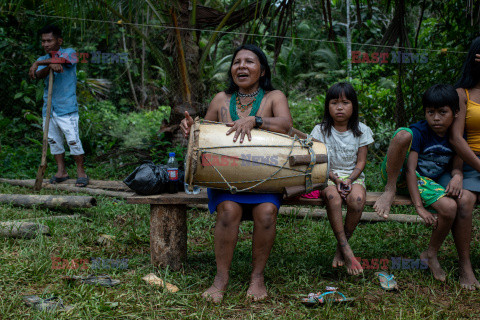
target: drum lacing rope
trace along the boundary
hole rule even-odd
[[[305,172],[305,180],[306,192],[304,193],[309,193],[313,191],[313,187],[312,183],[311,174],[314,166],[316,162],[316,156],[313,150],[313,144],[312,137],[311,135],[307,135],[307,139],[298,139],[298,140],[303,147],[307,148],[309,153],[311,157],[311,160]],[[297,137],[296,134],[294,139],[298,138]]]

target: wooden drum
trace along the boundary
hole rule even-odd
[[[191,128],[185,165],[185,179],[189,186],[197,185],[236,192],[286,193],[288,197],[303,193],[308,189],[316,190],[325,188],[328,177],[328,165],[327,148],[323,143],[310,141],[282,134],[257,129],[253,129],[251,133],[252,137],[251,141],[245,136],[243,143],[233,141],[234,132],[227,136],[226,132],[230,129],[225,124],[203,120],[197,120]]]

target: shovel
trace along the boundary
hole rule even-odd
[[[43,179],[47,165],[46,159],[47,153],[48,139],[49,125],[51,110],[52,99],[53,81],[53,70],[50,68],[49,75],[48,95],[47,102],[46,117],[45,122],[43,138],[42,153],[41,163],[37,172],[34,188],[35,191],[39,191],[42,187]]]

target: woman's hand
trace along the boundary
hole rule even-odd
[[[194,122],[192,118],[189,114],[188,111],[185,111],[185,119],[182,120],[180,124],[180,126],[184,134],[184,138],[186,138],[187,139],[189,137],[190,129]]]
[[[228,135],[233,132],[235,131],[235,136],[234,134],[233,142],[236,142],[237,139],[240,134],[240,143],[242,143],[244,139],[245,135],[247,135],[249,141],[251,141],[251,131],[254,127],[255,125],[255,117],[253,116],[248,116],[248,117],[237,120],[226,124],[227,126],[232,127],[227,131],[226,135]]]
[[[463,187],[463,179],[461,175],[457,174],[452,177],[445,190],[447,196],[454,197],[458,197],[459,199],[462,197]]]
[[[480,63],[480,54],[476,54],[475,57],[475,62]]]

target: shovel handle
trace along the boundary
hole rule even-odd
[[[49,73],[48,96],[47,101],[46,115],[44,129],[43,137],[42,152],[41,163],[37,172],[34,188],[35,191],[39,191],[41,189],[44,175],[47,166],[46,159],[48,143],[48,138],[49,126],[51,110],[52,99],[53,83],[54,74],[52,69],[50,68]]]

